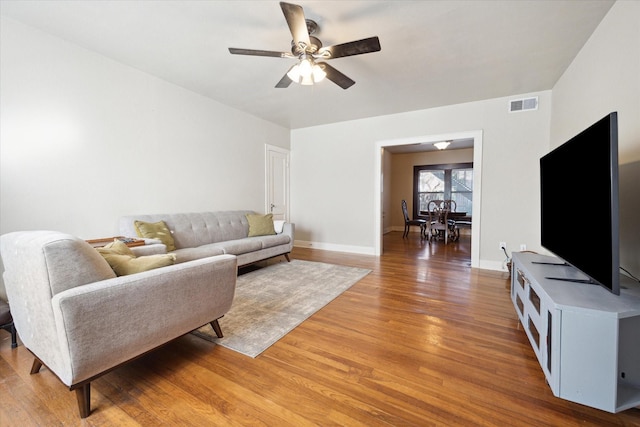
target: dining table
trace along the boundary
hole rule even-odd
[[[459,239],[459,227],[467,228],[471,228],[472,218],[467,212],[453,211],[448,211],[447,214],[447,221],[449,225],[450,233],[450,240],[455,241]],[[419,211],[420,217],[429,218],[429,211]],[[445,220],[441,218],[441,223]],[[442,214],[442,211],[439,212]]]

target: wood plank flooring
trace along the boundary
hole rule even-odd
[[[299,248],[293,249],[292,258],[370,268],[370,274],[256,358],[252,359],[188,334],[148,355],[92,382],[91,417],[81,421],[74,395],[44,368],[38,375],[28,375],[33,357],[21,346],[11,350],[9,333],[0,332],[0,426],[25,426],[85,425],[90,426],[255,426],[640,426],[640,408],[612,414],[553,397],[509,300],[509,281],[506,273],[469,268],[470,250],[468,236],[453,244],[421,242],[416,233],[404,240],[398,231],[384,235],[385,253],[381,258]]]

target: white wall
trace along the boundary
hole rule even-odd
[[[539,247],[539,187],[538,160],[548,147],[551,93],[547,91],[528,95],[539,95],[539,110],[517,113],[508,113],[508,97],[399,114],[294,130],[291,137],[292,160],[292,217],[296,223],[296,239],[300,245],[374,254],[374,215],[380,214],[374,203],[374,179],[380,179],[380,171],[375,170],[376,143],[380,141],[479,130],[483,130],[482,205],[480,245],[480,267],[500,269],[505,255],[498,249],[498,242],[506,241],[510,250],[524,243],[534,250]]]
[[[618,111],[619,138],[619,161],[623,164],[640,160],[640,1],[618,1],[613,6],[569,67],[553,88],[551,131],[551,148],[558,146],[604,116],[613,111]]]
[[[289,130],[246,114],[16,22],[2,18],[0,43],[1,185],[0,233],[28,229],[54,229],[86,238],[114,236],[118,216],[127,214],[240,209],[264,210],[264,143],[289,149]]]
[[[638,207],[640,203],[638,184],[640,153],[640,2],[619,0],[614,5],[553,89],[551,132],[551,148],[558,146],[613,110],[618,112],[618,136],[620,172],[620,232],[620,264],[635,275],[640,275],[640,235],[638,223]]]

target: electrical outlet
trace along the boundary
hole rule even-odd
[[[506,242],[500,242],[499,245],[499,249],[501,250],[506,249]]]
[[[525,245],[527,244],[520,244],[520,251],[526,251],[527,246]]]

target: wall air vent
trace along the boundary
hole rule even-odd
[[[509,112],[519,112],[524,111],[537,110],[538,106],[538,97],[530,97],[526,98],[511,100],[509,102]]]

